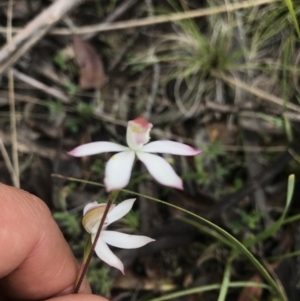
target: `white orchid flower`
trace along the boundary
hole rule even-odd
[[[98,257],[109,265],[119,269],[124,275],[124,268],[123,264],[120,260],[110,249],[107,244],[116,247],[126,249],[132,249],[141,247],[155,240],[145,236],[131,235],[118,232],[105,230],[107,226],[126,215],[131,209],[136,199],[129,199],[122,202],[116,206],[112,205],[105,221],[95,248],[95,251]],[[105,203],[99,205],[96,201],[86,205],[84,209],[82,223],[87,232],[91,235],[92,244],[93,243],[105,209],[107,204]]]
[[[163,185],[173,187],[179,189],[183,189],[183,184],[181,179],[175,172],[169,163],[161,157],[150,153],[166,153],[175,155],[192,156],[196,155],[202,152],[187,145],[169,140],[159,141],[148,143],[150,138],[149,133],[153,125],[142,117],[139,117],[134,120],[128,122],[126,139],[128,147],[111,142],[93,142],[79,146],[69,152],[69,155],[77,157],[87,156],[107,152],[119,152],[110,158],[106,165],[104,182],[108,191],[116,190],[124,188],[129,182],[133,165],[134,164],[135,156],[144,163],[147,169],[154,179]]]

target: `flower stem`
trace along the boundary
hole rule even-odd
[[[91,260],[94,253],[95,248],[101,232],[108,213],[111,206],[114,201],[118,195],[119,194],[119,190],[115,190],[117,191],[112,191],[108,198],[107,204],[104,212],[98,229],[96,234],[95,239],[91,247],[87,257],[84,261],[83,265],[79,272],[79,274],[76,280],[74,291],[74,294],[78,294],[79,290],[84,278]]]

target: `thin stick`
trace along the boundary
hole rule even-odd
[[[256,6],[279,2],[279,0],[254,0],[252,1],[246,1],[229,4],[222,6],[193,10],[188,12],[183,12],[175,13],[167,15],[159,16],[155,16],[150,18],[146,18],[133,20],[123,21],[107,24],[101,24],[89,26],[85,26],[78,29],[77,34],[87,34],[91,33],[125,29],[152,25],[183,20],[192,18],[196,18],[225,12],[229,12],[245,8],[250,8]],[[64,28],[54,29],[48,32],[53,35],[72,35],[72,31]],[[18,32],[22,29],[18,28],[13,28],[14,32]],[[2,30],[0,26],[0,28],[0,33]]]
[[[8,154],[1,138],[0,139],[0,147],[1,153],[7,168],[10,174],[11,178],[12,181],[14,186],[17,187],[18,182],[18,178],[15,173],[14,169]]]
[[[110,14],[102,21],[103,25],[105,23],[111,23],[117,19],[121,16],[133,6],[138,0],[127,0],[125,1],[124,1]],[[97,36],[97,32],[91,32],[82,37],[84,40],[88,40],[92,39],[96,34]]]
[[[24,28],[8,42],[5,46],[0,49],[0,74],[1,74],[10,67],[17,62],[18,59],[25,53],[43,37],[50,29],[53,26],[67,13],[81,3],[81,0],[57,0],[51,5],[36,17]]]
[[[212,71],[211,74],[216,77],[219,78],[232,85],[241,88],[246,91],[247,91],[260,98],[264,100],[266,100],[280,106],[288,108],[299,113],[300,113],[300,106],[290,103],[289,103],[285,105],[285,103],[283,99],[271,94],[264,91],[258,88],[251,86],[250,86],[246,83],[239,80],[230,76],[228,76],[223,73]]]
[[[106,218],[110,208],[112,204],[116,198],[119,192],[118,189],[117,191],[113,191],[109,196],[107,204],[104,212],[98,229],[93,243],[91,249],[89,253],[86,261],[83,266],[81,270],[80,276],[79,276],[74,289],[74,294],[78,294],[79,290],[84,278],[91,260],[94,253],[95,248],[99,238]]]
[[[14,79],[13,72],[10,70],[8,73],[8,84],[9,94],[10,116],[11,137],[12,141],[12,163],[14,171],[13,183],[15,187],[20,188],[19,172],[18,149],[17,133],[16,116],[15,108],[14,85]],[[9,0],[8,6],[7,17],[7,42],[11,44],[12,36],[12,30],[11,32],[12,24],[13,1],[14,0]]]
[[[49,87],[41,82],[17,70],[12,68],[13,69],[9,70],[9,74],[12,70],[12,72],[15,77],[16,78],[25,83],[48,94],[62,100],[65,103],[70,103],[70,100],[67,95],[66,95],[61,91],[60,90],[55,88]]]

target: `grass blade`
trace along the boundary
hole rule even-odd
[[[285,3],[289,11],[293,21],[296,31],[298,35],[299,40],[300,38],[300,32],[298,23],[297,19],[293,5],[293,1],[291,0],[284,0]]]

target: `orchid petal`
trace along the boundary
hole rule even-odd
[[[110,158],[106,165],[105,172],[105,177],[104,181],[107,191],[117,190],[125,187],[128,183],[130,179],[132,169],[135,157],[135,153],[131,150],[116,154]]]
[[[134,203],[136,199],[129,199],[122,202],[116,206],[108,213],[107,217],[108,223],[109,221],[108,225],[123,217],[124,216],[131,210]]]
[[[118,269],[124,274],[124,268],[123,264],[117,256],[112,252],[104,241],[100,238],[99,238],[96,245],[95,250],[95,251],[97,255],[101,260],[105,262],[109,265],[114,267]],[[92,244],[94,241],[95,237],[93,234],[92,239]]]
[[[134,120],[128,122],[127,131],[126,135],[127,145],[133,150],[138,150],[145,144],[149,142],[150,138],[150,131],[153,125],[147,121],[147,120],[142,117],[139,117]]]
[[[89,143],[81,145],[70,151],[68,154],[75,157],[79,157],[86,156],[103,153],[106,152],[117,152],[124,151],[128,149],[129,148],[112,142],[91,142],[93,143]]]
[[[118,232],[114,231],[106,231],[106,230],[101,232],[101,239],[106,243],[115,247],[121,248],[124,249],[130,249],[139,248],[155,240],[153,239],[145,236],[135,235],[131,235]]]
[[[90,210],[97,207],[103,206],[107,205],[103,203],[101,204],[100,204],[96,201],[89,203],[86,205],[85,206],[83,210],[83,215],[84,215]]]
[[[201,153],[203,151],[192,148],[188,145],[177,142],[167,140],[164,140],[160,141],[155,141],[143,146],[140,150],[140,151],[150,153],[166,153],[175,155],[192,156],[196,155]]]
[[[166,160],[159,156],[147,153],[145,153],[138,151],[140,152],[136,152],[137,156],[145,165],[149,172],[154,178],[157,181],[161,184],[167,186],[173,187],[179,189],[183,189],[183,185],[182,181],[178,175],[175,172],[171,166]]]

